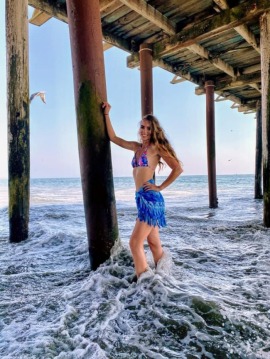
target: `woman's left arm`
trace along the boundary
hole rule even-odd
[[[183,169],[180,163],[174,158],[169,156],[165,153],[161,153],[160,155],[162,158],[171,169],[171,173],[169,175],[164,181],[162,184],[158,185],[152,184],[148,182],[146,182],[143,186],[145,190],[149,190],[160,191],[164,189],[174,182],[177,177],[183,172]]]

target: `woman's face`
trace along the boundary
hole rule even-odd
[[[151,125],[150,121],[143,119],[140,123],[139,136],[140,134],[141,139],[143,142],[150,141],[151,135]]]

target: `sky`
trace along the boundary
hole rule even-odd
[[[31,178],[80,177],[78,150],[71,56],[68,25],[55,19],[51,19],[39,27],[29,24],[29,48],[30,94],[39,91],[46,91],[46,105],[37,96],[30,105],[30,132]],[[187,81],[177,84],[170,84],[173,74],[154,66],[153,71],[154,103],[154,114],[157,116],[183,165],[185,175],[207,175],[205,95],[199,96],[195,95],[195,85]],[[215,102],[216,152],[216,164],[217,174],[253,174],[255,169],[255,143],[256,125],[255,114],[244,115],[231,108],[232,101]],[[126,63],[128,53],[114,47],[104,52],[108,101],[112,104],[111,118],[116,134],[128,140],[137,140],[138,124],[141,118],[140,89],[140,74],[138,69],[128,69]],[[1,83],[0,110],[0,178],[8,178],[6,86],[5,1],[0,0],[0,75]],[[131,162],[132,153],[112,144],[113,176],[132,176]],[[169,167],[159,174],[168,175]],[[34,10],[29,6],[29,18]]]

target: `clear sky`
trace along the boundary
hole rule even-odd
[[[79,167],[71,58],[68,25],[55,19],[51,19],[40,27],[29,25],[30,63],[30,94],[39,91],[46,91],[46,105],[38,98],[34,99],[30,107],[31,178],[52,177],[79,177]],[[195,96],[195,85],[188,82],[172,85],[173,74],[158,68],[153,68],[154,94],[154,110],[184,166],[184,174],[207,174],[206,149],[205,96]],[[255,161],[255,137],[256,125],[255,114],[244,115],[231,108],[232,101],[216,102],[216,152],[217,174],[241,174],[254,173]],[[129,69],[126,65],[127,53],[116,48],[111,48],[104,53],[108,99],[112,106],[111,117],[116,133],[126,139],[137,140],[138,124],[140,120],[140,74],[138,69]],[[0,1],[0,75],[1,81],[0,112],[0,178],[7,178],[7,138],[5,28],[5,1]],[[114,176],[131,176],[131,153],[112,144],[112,156]],[[167,175],[168,169],[160,174]],[[29,7],[29,17],[33,9]]]

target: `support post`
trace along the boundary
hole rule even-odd
[[[9,238],[11,242],[20,242],[28,237],[30,185],[30,151],[29,128],[29,71],[28,48],[28,0],[6,0],[6,36],[7,58],[7,92],[8,138],[8,177],[9,199],[9,223],[10,233]]]
[[[254,194],[254,198],[257,199],[261,199],[263,198],[262,191],[262,127],[261,106],[261,101],[257,101],[256,112],[256,143],[255,164],[255,175]]]
[[[208,173],[209,200],[209,208],[217,208],[218,206],[217,192],[216,181],[216,164],[215,141],[215,117],[214,94],[214,85],[213,81],[205,81],[206,99],[206,122],[207,144],[207,151]]]
[[[266,227],[270,227],[270,12],[266,12],[261,16],[260,21],[260,38],[261,60],[261,71],[262,93],[262,127],[263,149],[263,188],[264,210],[264,224]]]
[[[151,45],[147,44],[148,43],[144,43],[140,45],[139,56],[140,54],[140,65],[141,87],[141,108],[142,116],[149,114],[153,114],[153,88],[152,63],[153,53]]]
[[[86,0],[82,1],[72,0],[67,0],[67,8],[73,67],[74,87],[76,108],[79,154],[82,185],[84,204],[91,268],[95,269],[102,263],[110,257],[111,250],[118,238],[118,230],[112,171],[110,144],[106,132],[103,114],[101,107],[102,102],[107,100],[101,26],[99,6],[99,0]]]

